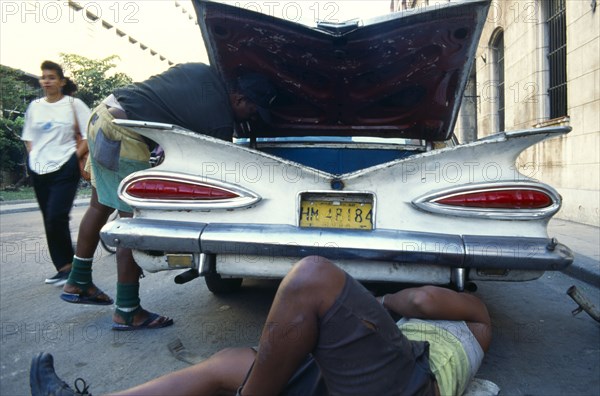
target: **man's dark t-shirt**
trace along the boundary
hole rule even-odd
[[[174,124],[196,132],[208,135],[225,140],[231,140],[234,127],[234,120],[228,94],[222,81],[216,73],[210,66],[200,63],[187,63],[174,66],[162,73],[151,77],[145,81],[132,84],[114,91],[114,95],[125,111],[129,119]]]

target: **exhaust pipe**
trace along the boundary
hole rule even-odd
[[[572,311],[572,315],[577,315],[583,310],[591,316],[595,320],[600,323],[600,313],[595,307],[584,295],[580,293],[576,286],[572,286],[567,290],[567,294],[578,304],[578,308]]]
[[[175,275],[174,282],[177,284],[183,284],[188,282],[200,276],[198,270],[194,269],[191,269],[187,271],[176,276]]]

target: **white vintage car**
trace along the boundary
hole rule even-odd
[[[117,220],[104,226],[101,236],[106,243],[131,248],[139,265],[146,271],[187,270],[176,277],[178,284],[203,275],[210,290],[216,293],[235,291],[245,278],[282,278],[299,258],[315,254],[330,258],[360,281],[448,284],[462,290],[468,282],[489,280],[524,281],[538,278],[547,270],[562,270],[573,261],[571,250],[547,235],[547,222],[561,207],[561,197],[552,187],[518,171],[515,160],[523,150],[546,139],[569,133],[568,127],[544,128],[500,133],[466,144],[456,144],[451,135],[490,1],[470,0],[362,21],[308,26],[215,2],[196,0],[194,5],[211,61],[226,81],[247,70],[267,74],[278,90],[268,123],[257,120],[238,126],[234,142],[226,142],[171,125],[121,120],[115,121],[159,143],[166,153],[161,165],[130,175],[120,185],[119,196],[134,208],[134,218]]]

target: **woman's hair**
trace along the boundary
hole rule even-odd
[[[77,91],[77,85],[69,78],[64,76],[62,67],[58,64],[52,61],[46,60],[41,65],[41,70],[51,70],[55,71],[60,78],[65,80],[66,82],[65,86],[62,89],[62,93],[65,95],[71,95]]]

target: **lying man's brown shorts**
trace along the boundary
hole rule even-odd
[[[403,335],[390,315],[369,292],[357,281],[346,274],[346,280],[343,290],[333,305],[320,322],[318,343],[316,348],[295,373],[281,394],[287,396],[350,395],[435,395],[435,379],[429,368],[428,343],[410,341]]]

